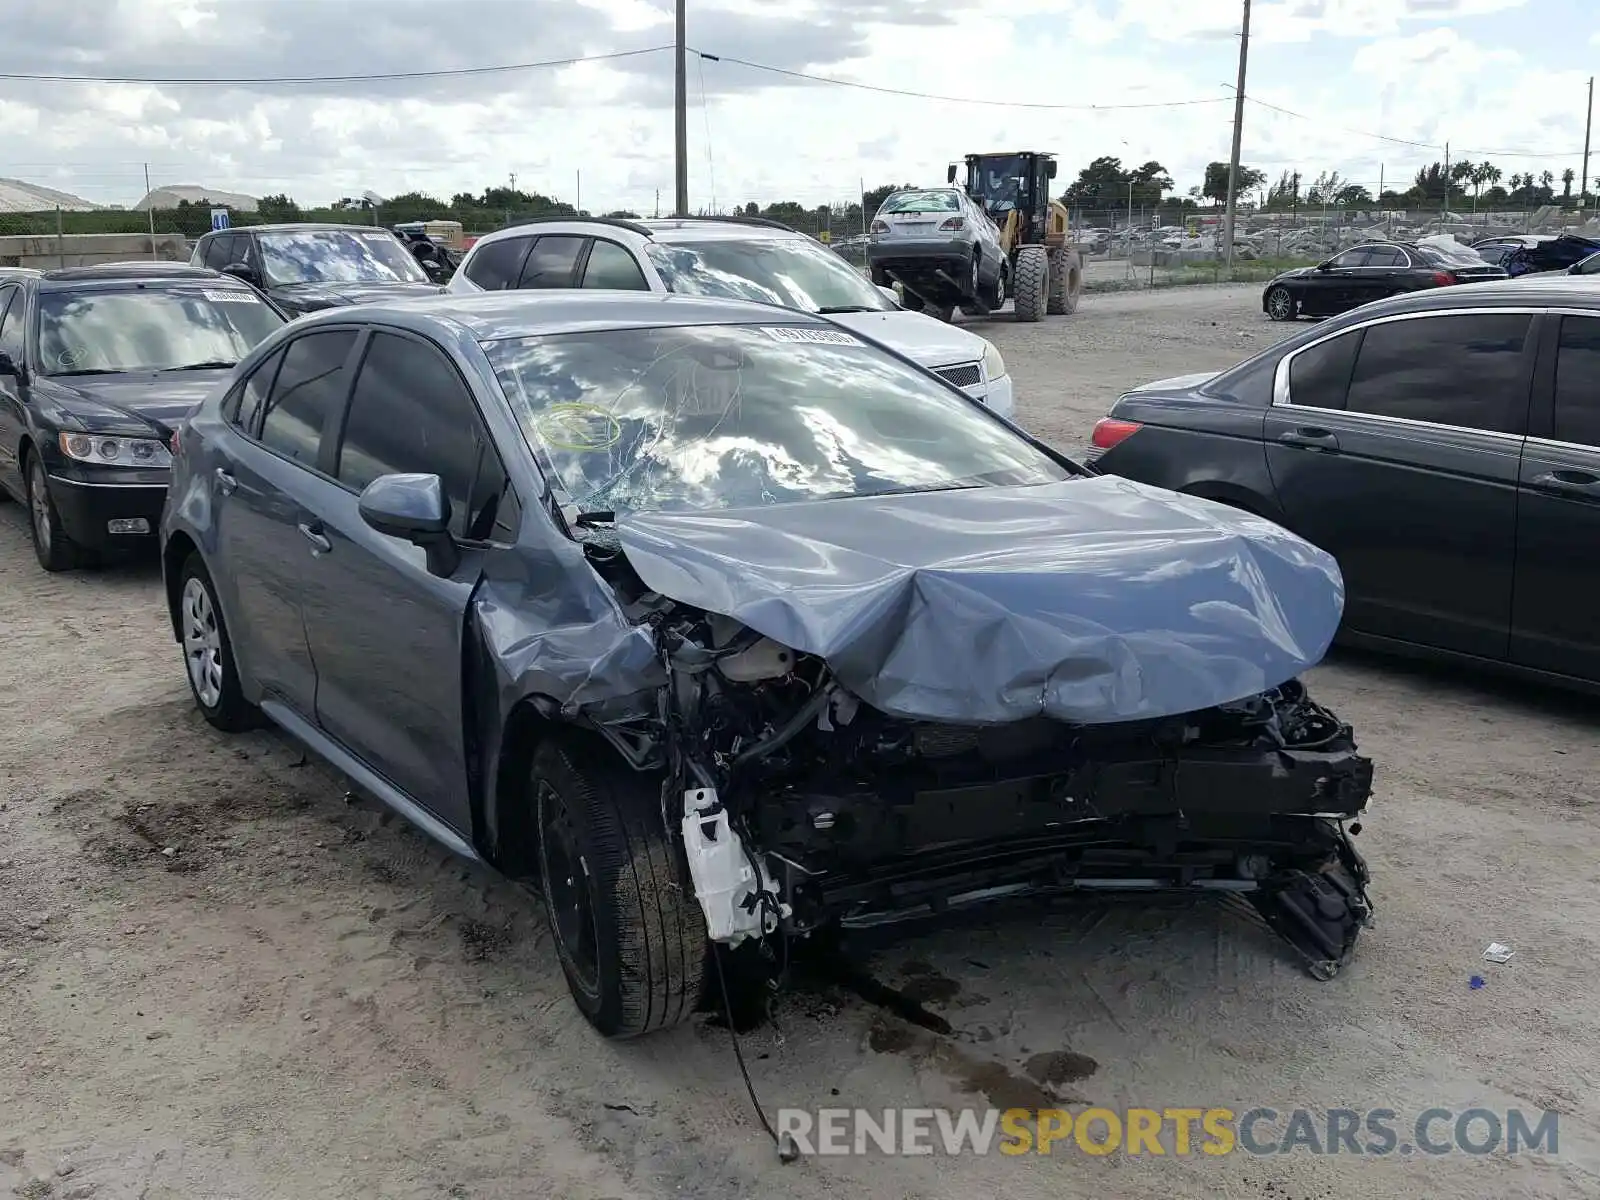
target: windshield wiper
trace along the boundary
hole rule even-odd
[[[837,305],[818,308],[816,312],[820,315],[828,315],[871,312],[879,312],[884,310],[865,305]]]
[[[237,360],[211,360],[160,369],[160,373],[232,368],[237,365]]]
[[[121,369],[99,368],[78,369],[52,372],[50,376],[54,378],[71,377],[78,377],[102,375],[121,374],[128,373]]]
[[[579,526],[592,526],[606,524],[615,524],[615,513],[610,510],[581,511],[573,522]]]

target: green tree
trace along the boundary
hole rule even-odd
[[[1202,195],[1220,205],[1226,203],[1228,187],[1229,163],[1214,161],[1207,165],[1201,190]],[[1241,163],[1236,189],[1236,195],[1243,195],[1260,187],[1267,179],[1266,173]]]
[[[285,193],[264,196],[258,201],[257,211],[264,222],[295,222],[303,219],[302,209]]]
[[[1563,188],[1562,199],[1564,204],[1569,204],[1572,197],[1572,188],[1576,173],[1573,168],[1569,167],[1562,172],[1561,177]]]

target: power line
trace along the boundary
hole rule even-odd
[[[449,78],[508,73],[624,59],[659,53],[673,48],[665,45],[639,49],[540,61],[470,67],[401,72],[313,76],[211,77],[94,76],[0,72],[0,80],[156,85],[163,86],[253,86],[392,81]]]
[[[827,84],[881,94],[978,106],[1057,111],[1099,111],[1145,109],[1162,109],[1223,103],[1227,97],[1203,98],[1175,101],[1126,104],[1063,104],[965,97],[931,93],[883,86],[812,74],[750,61],[735,57],[717,55],[695,49],[694,53],[706,61],[732,63],[758,71],[811,82]]]
[[[1355,135],[1418,149],[1437,151],[1443,149],[1443,145],[1415,141],[1378,133],[1336,125],[1259,99],[1253,96],[1247,96],[1246,101],[1290,117]],[[1468,155],[1475,154],[1504,157],[1520,157],[1536,159],[1556,159],[1578,157],[1582,151],[1575,150],[1558,152],[1476,148],[1463,148],[1459,153]]]

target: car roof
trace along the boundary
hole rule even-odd
[[[293,222],[289,223],[259,224],[210,231],[202,236],[209,237],[221,234],[297,232],[333,232],[390,233],[393,237],[392,230],[387,227],[360,223],[320,222]]]
[[[738,216],[711,217],[618,218],[560,215],[553,214],[527,220],[478,237],[475,246],[517,236],[530,236],[547,226],[552,234],[572,233],[578,229],[592,236],[603,230],[623,230],[648,240],[668,242],[713,238],[735,240],[756,238],[778,240],[813,240],[809,236],[782,223],[763,218]]]
[[[41,286],[52,291],[72,284],[162,281],[203,281],[231,286],[246,287],[241,282],[214,270],[177,263],[150,261],[125,261],[52,269],[38,273]]]
[[[449,322],[464,330],[475,341],[490,341],[588,331],[724,324],[757,324],[833,327],[827,319],[797,310],[742,300],[636,291],[510,290],[475,293],[442,293],[409,299],[329,309],[300,318],[296,326],[370,320],[417,328]]]
[[[1397,313],[1445,310],[1467,307],[1506,307],[1563,305],[1600,309],[1600,278],[1557,274],[1531,275],[1423,290],[1365,304],[1319,327],[1330,328],[1362,323],[1373,317]]]

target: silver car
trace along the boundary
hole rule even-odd
[[[868,257],[873,282],[883,287],[898,281],[905,295],[905,305],[948,320],[955,306],[982,312],[999,308],[1005,297],[1005,260],[998,228],[985,211],[956,186],[896,191],[884,200],[870,226]]]

